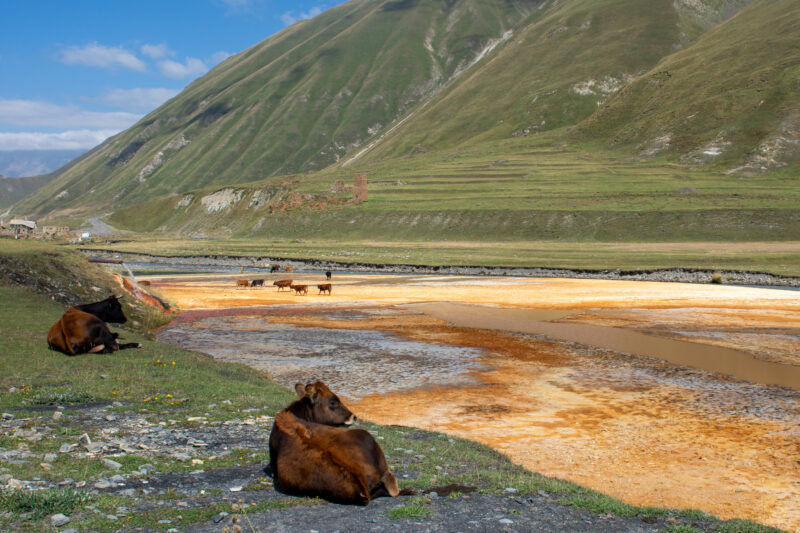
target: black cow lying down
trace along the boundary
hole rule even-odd
[[[117,341],[118,334],[110,332],[105,322],[122,323],[127,321],[117,297],[113,295],[107,299],[99,302],[70,307],[62,316],[48,331],[48,346],[53,350],[59,351],[68,355],[75,355],[85,353],[109,353],[122,349],[142,347],[140,343],[129,343],[120,345]]]
[[[337,426],[352,424],[356,417],[323,382],[317,381],[304,386],[299,383],[294,387],[299,398],[276,416],[269,440],[270,460],[276,488],[286,493],[308,496],[318,496],[336,503],[367,505],[372,498],[383,496],[397,496],[399,492],[397,482],[388,467],[382,449],[367,431],[359,429],[348,430]]]

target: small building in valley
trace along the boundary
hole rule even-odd
[[[23,219],[13,219],[9,221],[9,228],[13,231],[15,235],[20,236],[27,236],[34,232],[37,228],[36,222]]]

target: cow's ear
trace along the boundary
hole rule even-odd
[[[318,394],[318,391],[315,384],[311,383],[313,384],[308,384],[305,389],[305,393],[310,399],[313,403],[317,398]]]
[[[295,388],[296,393],[300,398],[304,397],[305,393],[305,386],[301,383],[297,382],[299,383],[296,383]]]

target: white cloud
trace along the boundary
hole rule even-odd
[[[87,130],[72,130],[59,133],[42,133],[36,132],[14,133],[0,133],[0,150],[4,151],[23,150],[86,150],[98,145],[106,139],[120,131],[116,129],[108,130]]]
[[[169,56],[175,55],[175,52],[169,49],[166,44],[162,43],[157,45],[146,44],[141,46],[140,50],[142,54],[152,59],[160,59]]]
[[[281,21],[287,26],[291,25],[300,20],[312,18],[322,13],[324,10],[321,6],[316,6],[311,8],[308,12],[299,14],[295,16],[294,12],[290,11],[286,12],[280,16]]]
[[[146,64],[132,53],[120,47],[106,47],[95,42],[82,47],[74,46],[64,49],[61,53],[61,58],[64,63],[70,65],[92,66],[97,67],[121,67],[137,71],[143,72],[147,70]]]
[[[126,112],[99,112],[91,111],[75,106],[63,106],[47,102],[31,100],[13,100],[0,98],[0,124],[27,127],[39,127],[59,129],[113,129],[120,130],[130,126],[140,119],[142,115]]]
[[[161,73],[166,76],[175,79],[179,79],[199,76],[205,73],[209,70],[208,66],[201,60],[196,58],[186,58],[186,62],[182,63],[170,60],[158,61],[158,67]]]
[[[114,89],[97,99],[97,101],[109,106],[128,110],[145,111],[153,110],[165,102],[179,93],[181,89],[155,88],[144,88],[122,89]]]

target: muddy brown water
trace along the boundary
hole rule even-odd
[[[621,328],[588,324],[547,322],[572,315],[579,311],[553,310],[513,309],[452,303],[438,303],[434,302],[407,306],[460,327],[479,328],[545,335],[549,337],[613,350],[619,352],[662,359],[677,364],[728,375],[738,379],[769,385],[784,386],[800,390],[800,366],[786,365],[757,359],[750,354],[724,347],[671,339]]]
[[[228,279],[153,280],[154,287],[186,311],[159,333],[159,338],[227,360],[242,362],[271,372],[278,382],[290,387],[296,382],[320,377],[346,398],[360,417],[377,423],[413,426],[457,435],[490,445],[531,470],[581,483],[634,504],[701,509],[723,518],[747,518],[792,530],[800,530],[800,395],[794,373],[800,364],[800,303],[795,294],[785,291],[672,284],[562,280],[485,279],[432,276],[353,276],[338,278],[333,296],[299,297],[269,290],[237,291]],[[709,354],[721,354],[721,366],[703,369]],[[766,360],[778,380],[753,370]],[[745,369],[736,369],[735,359],[750,358]],[[689,352],[691,361],[675,360]]]

